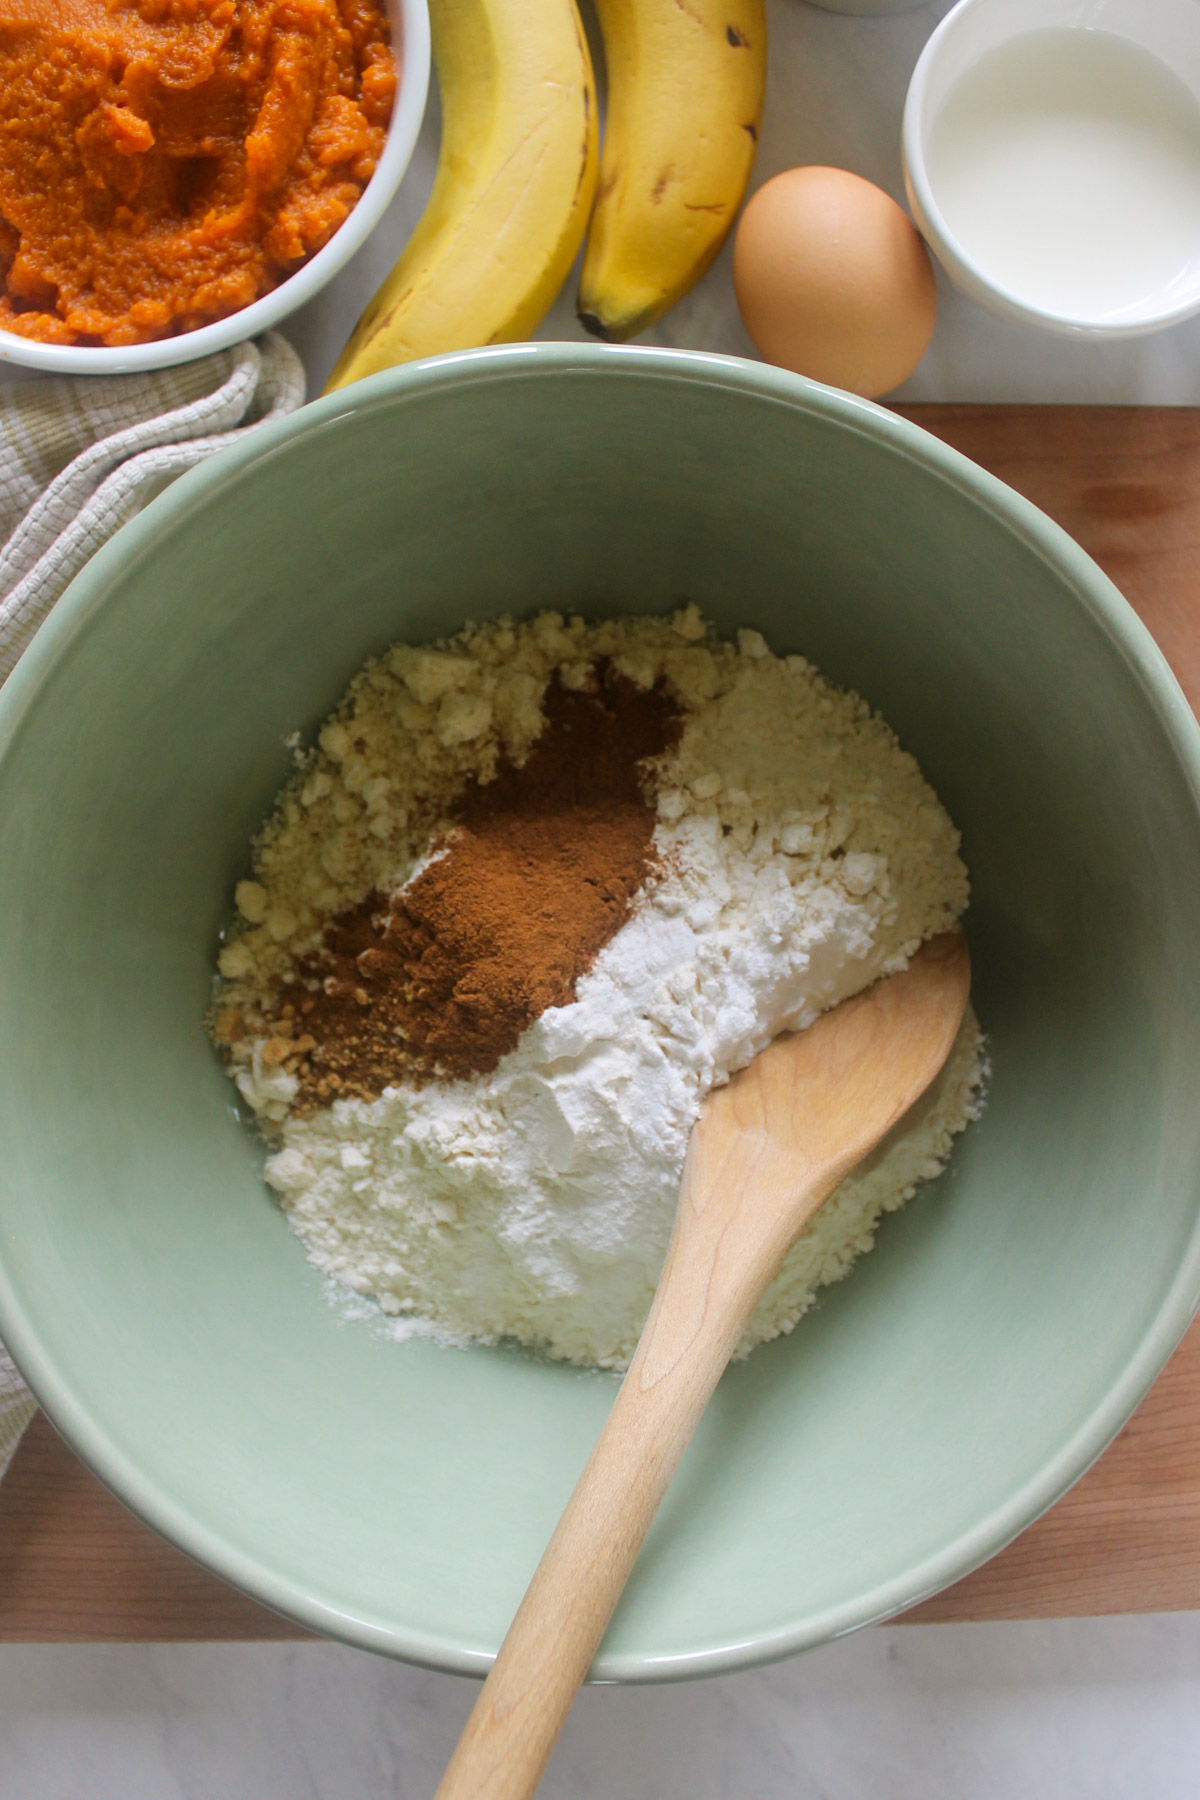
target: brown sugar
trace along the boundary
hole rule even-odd
[[[279,1016],[267,1022],[280,1053],[299,1080],[298,1111],[351,1095],[375,1099],[390,1084],[490,1073],[542,1011],[571,1002],[578,980],[626,919],[653,863],[654,808],[643,793],[644,763],[672,746],[678,731],[677,708],[660,685],[646,691],[604,667],[592,691],[571,691],[554,682],[545,696],[546,727],[521,767],[503,761],[494,781],[468,786],[456,809],[456,823],[435,844],[414,877],[392,897],[377,892],[329,922],[321,951],[301,962]]]

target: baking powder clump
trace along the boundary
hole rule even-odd
[[[364,668],[300,765],[256,847],[253,877],[237,887],[238,920],[222,951],[213,1028],[241,1091],[275,1139],[266,1175],[316,1266],[415,1329],[453,1342],[518,1340],[556,1358],[620,1369],[633,1353],[665,1255],[688,1137],[707,1091],[744,1065],[780,1031],[805,1027],[823,1010],[905,964],[922,940],[952,926],[967,904],[968,884],[955,829],[911,756],[861,698],[830,686],[802,656],[777,657],[754,630],[720,642],[692,607],[673,616],[590,623],[553,615],[468,629],[433,649],[396,648]],[[546,1005],[484,1073],[413,1074],[313,1105],[311,1073],[321,1048],[305,1025],[303,968],[318,968],[330,921],[378,894],[403,899],[434,843],[450,843],[463,799],[527,766],[563,694],[599,695],[613,681],[666,699],[677,726],[638,768],[643,796],[653,810],[652,851],[641,886],[568,983],[565,1003]],[[979,1025],[970,1011],[940,1081],[895,1135],[836,1192],[795,1245],[752,1319],[740,1352],[795,1325],[821,1285],[841,1277],[873,1240],[877,1220],[943,1167],[953,1138],[976,1112],[984,1065]]]

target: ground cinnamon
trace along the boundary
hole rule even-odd
[[[298,986],[288,988],[287,1016],[274,1022],[301,1085],[295,1105],[301,1110],[350,1095],[374,1099],[391,1083],[487,1074],[545,1008],[565,1005],[601,948],[623,924],[653,861],[654,810],[643,791],[644,762],[668,749],[678,733],[677,709],[661,686],[645,692],[610,668],[600,669],[593,691],[571,691],[552,683],[545,700],[546,726],[523,767],[503,763],[494,781],[469,785],[456,810],[456,825],[435,844],[419,873],[392,897],[377,893],[330,921],[321,951],[300,965]]]

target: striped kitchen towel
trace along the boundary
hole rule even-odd
[[[36,1405],[31,1394],[19,1375],[11,1359],[0,1344],[0,1479],[5,1473],[25,1429],[34,1416]]]
[[[14,385],[0,392],[0,679],[4,680],[69,581],[103,542],[177,475],[260,424],[294,411],[305,400],[305,375],[297,355],[282,337],[270,332],[260,339],[182,366],[139,375],[43,380]]]
[[[69,582],[95,550],[177,475],[266,421],[289,414],[304,403],[306,378],[297,354],[279,334],[269,333],[260,339],[181,366],[140,375],[23,381],[0,387],[0,684],[6,678]],[[0,1478],[5,1473],[36,1403],[0,1344]]]

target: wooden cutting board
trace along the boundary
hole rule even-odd
[[[1200,409],[921,406],[900,409],[1042,506],[1088,550],[1121,588],[1165,651],[1193,707],[1200,711]],[[917,1621],[969,1620],[1200,1608],[1200,1325],[1198,1320],[1140,1410],[1104,1456],[1063,1500],[990,1563],[906,1616]],[[0,1491],[0,1641],[283,1638],[305,1635],[230,1588],[156,1537],[104,1491],[40,1417],[28,1434]]]

